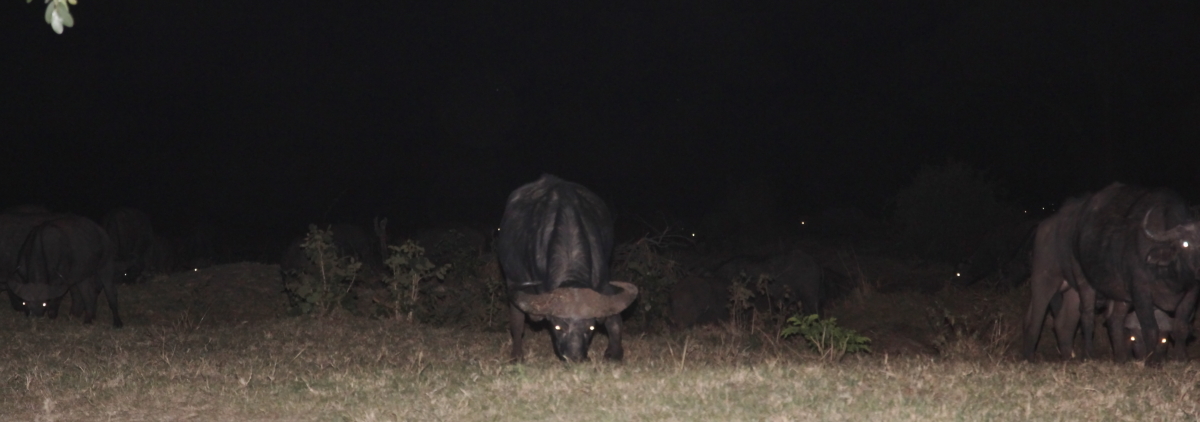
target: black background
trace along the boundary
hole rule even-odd
[[[143,208],[166,232],[204,223],[265,237],[299,234],[309,222],[366,221],[388,215],[395,226],[416,227],[446,221],[497,222],[508,192],[546,171],[591,187],[621,215],[662,212],[696,222],[730,185],[762,176],[779,185],[781,213],[815,212],[826,207],[853,206],[882,216],[890,199],[924,166],[962,160],[1004,183],[1007,200],[1026,206],[1055,202],[1116,180],[1174,188],[1194,202],[1200,195],[1200,8],[1196,1],[831,1],[719,2],[702,0],[642,2],[556,1],[485,2],[139,1],[81,0],[72,10],[78,24],[57,36],[42,19],[43,5],[7,0],[0,7],[0,206],[34,201],[97,218],[114,205]]]

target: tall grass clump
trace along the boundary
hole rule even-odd
[[[313,271],[290,270],[284,279],[284,287],[291,308],[298,313],[322,316],[341,306],[357,280],[362,263],[352,256],[340,256],[333,240],[333,232],[330,228],[322,229],[315,225],[309,225],[309,231],[301,245],[307,258],[313,265]]]
[[[895,221],[898,225],[900,241],[906,248],[915,252],[918,257],[929,260],[950,263],[955,263],[966,258],[973,244],[999,223],[1015,214],[1011,209],[999,200],[1001,193],[1000,183],[964,162],[949,160],[945,166],[922,168],[911,185],[901,190],[895,197]]]

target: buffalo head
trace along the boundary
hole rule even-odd
[[[618,291],[613,295],[605,295],[588,288],[578,288],[562,287],[543,294],[530,294],[517,291],[513,300],[516,306],[535,320],[548,319],[552,326],[552,334],[556,351],[559,357],[574,362],[587,360],[587,351],[599,320],[618,314],[630,305],[637,296],[639,288],[628,282],[613,281],[609,283]]]
[[[1153,217],[1155,209],[1146,211],[1142,223],[1142,229],[1146,236],[1155,241],[1170,245],[1152,249],[1146,259],[1150,263],[1158,265],[1167,265],[1173,261],[1177,261],[1193,272],[1194,277],[1200,278],[1200,231],[1199,222],[1194,221],[1177,225],[1168,229],[1159,229],[1155,226],[1166,224],[1154,224]]]

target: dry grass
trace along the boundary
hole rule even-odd
[[[1135,364],[1115,365],[1108,362],[1024,363],[996,350],[986,337],[957,339],[961,351],[943,351],[939,357],[916,353],[852,356],[840,362],[823,361],[797,343],[715,327],[658,335],[634,335],[626,339],[626,362],[565,365],[554,359],[546,332],[530,333],[526,364],[505,364],[509,343],[505,333],[447,329],[337,315],[319,320],[283,316],[283,301],[271,266],[236,264],[124,288],[125,329],[111,330],[106,314],[92,327],[68,318],[33,323],[11,312],[0,312],[0,357],[0,421],[190,420],[345,420],[350,421],[417,420],[1193,420],[1200,416],[1200,365],[1173,363],[1150,371]],[[902,300],[876,293],[879,303],[893,303],[903,313]],[[592,351],[598,356],[606,341],[600,336]],[[962,344],[979,341],[981,354]],[[856,304],[838,312],[854,313]]]

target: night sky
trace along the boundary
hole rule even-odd
[[[365,221],[379,214],[406,228],[448,221],[498,222],[508,192],[548,171],[599,192],[621,216],[662,213],[697,222],[729,186],[759,177],[778,185],[782,213],[814,213],[826,207],[857,207],[878,214],[923,165],[943,165],[951,158],[971,164],[1004,183],[1006,199],[1024,205],[1056,201],[1118,180],[1177,189],[1194,203],[1200,200],[1200,5],[1197,1],[776,1],[760,2],[663,1],[645,2],[545,1],[496,2],[122,1],[81,0],[72,10],[77,25],[57,36],[43,20],[41,2],[6,0],[0,7],[0,181],[0,207],[32,201],[98,218],[115,205],[143,208],[167,231],[205,222],[264,236],[301,233],[308,222]]]

